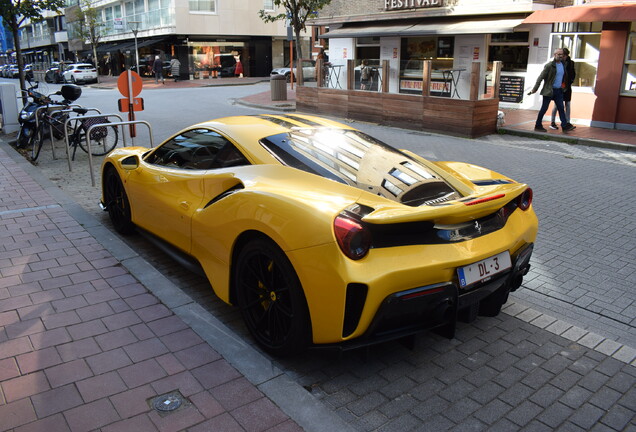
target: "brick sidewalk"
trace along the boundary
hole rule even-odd
[[[45,190],[0,148],[0,431],[87,431],[101,428],[103,432],[122,431],[175,431],[187,428],[192,431],[298,431],[302,429],[178,316],[151,293]],[[150,398],[176,391],[186,399],[180,408],[167,414],[150,408]]]

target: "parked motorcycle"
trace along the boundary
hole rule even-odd
[[[81,94],[81,88],[74,85],[66,85],[62,86],[62,91],[55,92],[54,94],[63,96],[65,101],[59,102],[53,101],[49,96],[35,90],[39,88],[39,81],[33,84],[29,81],[30,87],[26,90],[21,90],[27,93],[27,95],[30,100],[22,109],[17,119],[21,125],[16,140],[16,147],[21,148],[27,148],[32,146],[36,133],[36,113],[38,108],[52,104],[67,104],[79,98]],[[53,135],[57,140],[64,136],[63,125],[68,115],[69,114],[60,112],[55,112],[50,116],[57,120],[53,123],[61,126],[53,128]],[[44,134],[48,135],[48,130],[44,129]]]

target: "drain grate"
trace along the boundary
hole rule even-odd
[[[156,411],[161,415],[166,415],[179,409],[180,408],[190,405],[190,402],[178,391],[172,391],[172,392],[157,396],[148,400],[150,407]]]

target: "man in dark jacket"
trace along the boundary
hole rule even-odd
[[[569,50],[567,48],[563,48],[564,57],[562,62],[564,65],[567,78],[566,86],[563,91],[564,93],[564,108],[568,121],[571,122],[571,109],[570,109],[572,94],[572,85],[575,79],[576,74],[575,70],[574,61],[571,59]],[[556,119],[557,108],[555,105],[552,110],[550,129],[557,130]]]
[[[528,94],[535,94],[542,82],[541,94],[543,97],[543,102],[535,124],[535,131],[546,132],[542,124],[543,118],[548,108],[551,101],[554,100],[556,106],[560,116],[562,130],[565,132],[573,130],[575,127],[570,123],[564,111],[563,98],[565,85],[568,81],[568,79],[563,62],[563,50],[559,48],[554,51],[554,59],[545,65],[533,88]]]
[[[158,55],[155,58],[153,65],[153,71],[155,75],[156,84],[157,83],[161,80],[163,85],[164,83],[165,85],[165,80],[163,76],[163,63]]]

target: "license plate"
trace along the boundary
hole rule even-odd
[[[495,275],[511,268],[511,261],[509,251],[504,251],[504,252],[469,265],[457,269],[459,279],[460,287],[465,287],[477,282],[488,280]]]

